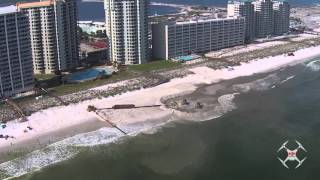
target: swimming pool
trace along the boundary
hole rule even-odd
[[[71,82],[82,82],[92,80],[97,78],[100,74],[107,75],[111,75],[112,73],[112,72],[109,68],[105,67],[106,68],[95,68],[82,71],[71,74],[68,78],[68,81]]]
[[[183,56],[179,58],[178,59],[178,60],[185,61],[189,61],[193,59],[193,57],[191,56]]]
[[[190,54],[192,55],[181,56],[176,59],[179,61],[185,62],[197,59],[201,57],[201,56],[194,54]]]

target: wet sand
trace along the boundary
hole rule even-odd
[[[0,163],[17,158],[21,155],[31,152],[35,150],[43,148],[50,144],[81,133],[84,133],[97,130],[103,127],[111,127],[107,123],[100,121],[96,119],[92,119],[91,121],[86,122],[70,127],[62,129],[58,129],[55,131],[39,135],[34,137],[30,139],[25,140],[18,143],[12,143],[12,145],[6,147],[0,148]],[[0,141],[4,141],[6,140],[2,139]]]

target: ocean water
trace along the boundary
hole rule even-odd
[[[105,16],[104,7],[102,2],[84,2],[78,1],[79,19],[79,20],[86,21],[94,20],[95,21],[103,21],[105,20]],[[149,15],[154,15],[156,14],[161,15],[166,14],[177,13],[179,9],[172,7],[160,6],[156,6],[150,5],[149,10]]]
[[[91,0],[86,0],[86,2],[83,2],[79,0],[78,2],[79,12],[79,19],[81,20],[85,20],[104,21],[105,17],[104,13],[103,0],[100,0],[102,2],[97,2],[98,0],[92,0],[95,2],[87,2]],[[228,1],[226,0],[154,0],[153,2],[168,4],[198,5],[209,6],[226,7]],[[180,9],[172,6],[150,5],[149,8],[149,15],[155,15],[155,14],[159,15],[175,13],[179,12]],[[320,4],[320,0],[289,0],[290,3],[294,6],[307,6],[316,4]]]
[[[197,5],[214,6],[224,6],[226,5],[228,1],[226,0],[155,0],[150,2],[154,2],[168,3],[177,4],[184,4]],[[304,5],[315,4],[320,2],[319,0],[289,0],[287,1],[294,5]]]
[[[108,128],[101,129],[97,131],[78,135],[12,161],[0,164],[0,170],[2,178],[16,176],[21,176],[15,179],[42,180],[100,180],[129,180],[207,180],[211,179],[226,180],[242,179],[247,180],[268,180],[272,179],[301,180],[319,180],[320,156],[319,152],[320,146],[320,57],[303,63],[268,73],[239,78],[204,87],[207,90],[219,85],[221,90],[220,94],[227,96],[231,92],[237,92],[234,99],[226,98],[233,103],[224,103],[224,107],[229,109],[223,116],[209,120],[198,119],[192,122],[183,120],[162,122],[139,124],[123,127],[131,135],[124,137],[115,130]],[[287,139],[291,142],[287,146],[292,149],[296,148],[295,139],[304,145],[307,152],[297,151],[300,159],[307,157],[306,161],[297,169],[293,168],[296,162],[289,162],[290,169],[285,168],[276,157],[282,157],[285,153],[276,152]],[[210,92],[206,91],[207,96],[210,98]],[[150,129],[151,125],[157,128]]]
[[[98,21],[104,21],[105,17],[103,4],[103,0],[78,0],[79,16],[79,20],[85,21],[89,20]],[[226,7],[228,0],[151,0],[150,2],[164,3],[171,4],[175,4],[196,5],[211,6]],[[149,10],[149,15],[153,15],[157,14],[159,15],[175,13],[179,12],[179,8],[168,6],[150,5]],[[320,4],[320,0],[288,0],[294,6],[308,6],[316,4]],[[11,5],[22,0],[0,0],[0,6]],[[23,2],[33,1],[35,0],[23,0]]]

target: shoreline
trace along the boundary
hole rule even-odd
[[[37,136],[34,137],[6,147],[0,148],[0,163],[6,162],[8,160],[14,159],[20,155],[26,154],[38,149],[42,149],[51,144],[62,140],[66,138],[74,136],[78,134],[83,133],[94,131],[104,127],[109,127],[106,124],[100,121],[92,120],[92,122],[90,121],[86,122],[70,127],[63,128],[53,132],[44,133],[44,134]]]
[[[204,66],[189,69],[194,73],[185,77],[173,79],[169,82],[155,87],[134,91],[112,97],[90,100],[74,104],[64,107],[54,107],[35,113],[28,117],[29,121],[24,123],[9,122],[7,128],[0,130],[1,134],[15,135],[15,139],[7,139],[9,140],[0,139],[0,155],[6,154],[11,151],[19,150],[27,152],[46,146],[46,145],[77,134],[96,130],[105,126],[103,121],[98,121],[94,114],[86,111],[87,105],[93,105],[99,108],[111,107],[116,104],[131,104],[142,105],[163,104],[160,99],[172,96],[176,96],[193,92],[201,85],[206,84],[210,84],[219,82],[223,80],[228,80],[240,77],[249,76],[255,74],[269,72],[283,67],[297,64],[316,57],[320,55],[320,46],[316,46],[296,51],[294,56],[290,56],[283,55],[265,58],[244,63],[239,66],[235,66],[233,71],[228,71],[228,69],[214,70]],[[120,126],[123,126],[135,123],[151,122],[158,119],[162,119],[176,114],[174,110],[163,106],[159,108],[149,108],[148,111],[144,109],[115,110],[104,113],[112,122]],[[23,150],[24,145],[37,143],[39,139],[43,142],[43,146],[39,145],[32,148]],[[35,129],[26,133],[22,132],[29,126]],[[48,141],[49,136],[57,139]],[[96,87],[103,90],[106,86]],[[16,148],[12,148],[11,143],[15,144]]]

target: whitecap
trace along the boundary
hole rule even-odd
[[[312,61],[308,63],[307,63],[306,67],[310,69],[312,71],[319,71],[320,69],[320,60],[314,60],[316,61]]]
[[[282,84],[294,78],[296,76],[290,76],[280,82]]]
[[[251,90],[258,91],[262,91],[267,90],[271,87],[280,82],[281,82],[281,79],[276,75],[278,74],[270,74],[264,78],[260,79],[247,83],[240,84],[236,84],[232,86],[233,90],[238,91],[245,93],[249,92]]]
[[[222,112],[225,113],[226,113],[235,109],[236,109],[236,104],[233,102],[233,98],[234,99],[236,95],[241,94],[239,93],[232,93],[234,94],[229,94],[223,95],[218,98],[218,101],[220,105],[219,108],[221,108]]]
[[[109,128],[105,127],[107,128],[102,128],[96,131],[85,133],[79,134],[74,136],[52,144],[43,149],[37,150],[27,154],[19,158],[6,162],[0,164],[0,172],[4,174],[10,178],[17,177],[33,172],[37,171],[45,167],[67,160],[72,158],[80,152],[83,147],[90,147],[112,143],[116,142],[126,135],[113,128]],[[140,123],[127,125],[120,128],[129,134],[125,137],[136,136],[142,132],[155,133],[157,129],[169,121],[164,122],[152,123]]]

